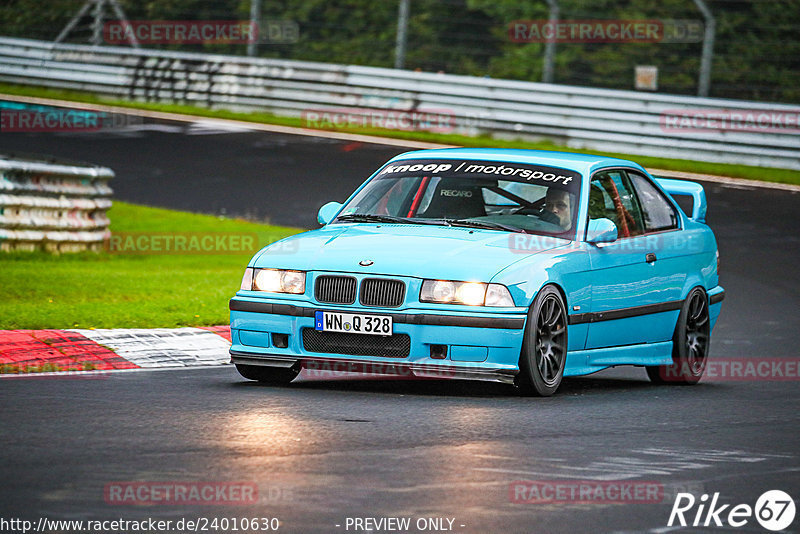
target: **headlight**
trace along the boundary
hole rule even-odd
[[[248,267],[245,271],[242,280],[240,290],[251,290],[253,281],[253,273],[254,269]]]
[[[489,284],[487,290],[485,302],[485,306],[506,307],[513,307],[514,303],[509,290],[504,286],[500,284]]]
[[[241,289],[246,290],[261,291],[281,293],[301,294],[305,292],[305,283],[306,273],[303,271],[268,269],[259,269],[247,268],[242,281]],[[248,280],[252,283],[248,286]]]
[[[513,307],[514,303],[509,291],[505,286],[498,284],[490,284],[474,282],[463,282],[440,280],[423,280],[420,296],[420,302],[445,303],[459,304],[477,306]]]

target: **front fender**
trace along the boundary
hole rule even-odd
[[[492,278],[491,282],[503,284],[509,289],[516,306],[530,307],[539,291],[547,284],[554,284],[560,289],[565,297],[568,314],[579,313],[589,308],[591,297],[591,277],[589,257],[584,248],[592,245],[579,242],[571,242],[549,250],[533,252],[524,256],[519,260],[505,268]],[[584,349],[588,324],[569,325],[568,350],[579,350]]]

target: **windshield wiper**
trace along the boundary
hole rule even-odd
[[[336,221],[349,222],[369,222],[388,223],[411,224],[431,224],[422,220],[408,218],[388,215],[366,214],[348,214],[337,217]]]
[[[384,223],[431,225],[459,226],[490,229],[521,233],[528,233],[523,229],[516,227],[488,221],[481,221],[462,219],[448,219],[444,218],[438,219],[419,219],[387,215],[369,214],[355,214],[340,215],[336,220],[342,222],[361,222]]]
[[[465,219],[441,219],[446,223],[453,226],[461,226],[479,228],[499,230],[518,233],[528,233],[527,231],[521,228],[509,225],[507,225],[490,221]]]

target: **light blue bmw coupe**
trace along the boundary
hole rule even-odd
[[[565,376],[584,375],[617,365],[644,366],[653,382],[695,384],[705,371],[712,331],[725,293],[718,283],[718,255],[715,237],[705,222],[706,200],[702,186],[693,182],[654,178],[635,162],[598,156],[529,150],[485,149],[417,150],[395,157],[374,173],[343,203],[324,204],[317,217],[323,227],[273,243],[257,253],[246,268],[240,289],[230,302],[233,363],[244,378],[276,384],[291,382],[305,367],[387,375],[497,381],[514,385],[524,393],[552,396]],[[692,215],[684,214],[674,197],[686,194]]]

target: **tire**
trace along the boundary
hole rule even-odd
[[[691,385],[696,384],[701,378],[705,371],[710,345],[710,323],[708,298],[703,288],[697,287],[690,291],[682,306],[673,337],[673,363],[668,365],[646,367],[647,373],[652,382],[660,384]]]
[[[553,285],[547,285],[540,291],[529,310],[520,360],[520,372],[517,376],[516,385],[523,394],[544,397],[553,395],[558,388],[562,380],[567,354],[567,317],[566,306],[560,293]]]
[[[273,385],[287,385],[299,374],[299,370],[294,368],[282,368],[241,364],[234,364],[241,376],[247,379],[257,381],[261,383]]]

